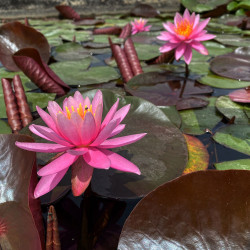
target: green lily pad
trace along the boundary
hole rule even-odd
[[[219,76],[216,75],[211,72],[209,72],[208,75],[205,76],[197,80],[200,82],[200,83],[214,87],[219,88],[223,88],[234,89],[241,88],[245,87],[250,86],[250,82],[248,81],[240,81],[223,77]]]
[[[16,75],[18,74],[20,77],[23,84],[24,90],[27,91],[33,90],[38,88],[35,84],[31,82],[29,78],[22,73],[24,72],[12,72],[8,71],[4,68],[0,68],[0,77],[3,78],[12,78]],[[2,86],[0,83],[0,93],[3,93]]]
[[[189,70],[193,73],[200,75],[207,75],[209,72],[209,67],[210,67],[209,63],[205,62],[201,63],[202,62],[195,62],[191,61],[191,62],[188,67],[189,67]]]
[[[121,44],[123,41],[123,39],[116,37],[118,36],[110,35],[94,35],[93,38],[94,38],[93,42],[96,43],[105,43],[109,44],[108,38],[110,37],[113,43],[116,43]]]
[[[160,54],[159,50],[160,46],[158,45],[152,45],[146,44],[134,43],[135,48],[138,55],[139,60],[149,60],[153,58],[158,57]]]
[[[212,0],[208,1],[194,0],[181,0],[181,4],[185,7],[191,11],[196,12],[202,12],[212,10],[216,8],[217,6],[225,4],[229,1],[227,0]]]
[[[226,170],[233,169],[246,170],[250,170],[250,159],[241,159],[239,160],[229,161],[218,163],[216,163],[214,164],[217,170]]]
[[[246,105],[239,104],[232,101],[231,100],[228,96],[222,96],[218,98],[216,102],[216,108],[225,116],[229,119],[233,119],[231,118],[235,117],[234,123],[237,124],[249,124],[249,119],[245,113],[244,110],[244,108]]]
[[[217,35],[215,39],[216,40],[221,43],[225,45],[235,46],[239,47],[240,46],[245,47],[249,47],[250,42],[250,38],[244,38],[238,35],[239,36],[233,35],[228,35],[225,34],[221,35]]]
[[[49,100],[50,101],[51,101],[55,99],[56,94],[52,93],[38,93],[26,92],[27,101],[30,108],[31,112],[36,111],[36,106],[38,106],[42,108],[45,108],[47,105]],[[0,93],[0,117],[3,118],[7,118],[5,105],[4,98],[3,94]]]
[[[208,129],[212,130],[215,125],[222,119],[222,115],[217,112],[215,105],[217,98],[213,97],[209,97],[211,98],[208,98],[209,102],[208,106],[201,109],[187,110],[179,111],[180,114],[182,119],[182,124],[181,129],[183,133],[196,135],[200,135],[204,133],[206,129]]]
[[[178,112],[175,106],[158,106],[158,108],[160,108],[173,124],[174,124],[179,128],[180,128],[182,120],[181,122],[181,119],[180,114]]]
[[[207,26],[207,31],[208,29],[209,33],[217,33],[226,34],[224,33],[231,34],[241,34],[242,32],[242,30],[241,29],[234,26],[231,26],[216,22],[212,22],[210,21]]]
[[[90,56],[90,53],[79,44],[74,42],[68,42],[70,43],[65,43],[56,47],[55,48],[52,54],[56,61],[74,61],[83,59]]]
[[[220,129],[218,132],[217,131],[213,137],[214,140],[220,144],[221,144],[227,147],[235,150],[245,154],[250,155],[250,126],[248,125],[228,125],[230,126]]]
[[[2,120],[0,120],[0,128],[1,134],[11,134],[12,132],[11,128],[10,127],[7,122],[6,122]]]

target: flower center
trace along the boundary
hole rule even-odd
[[[92,107],[92,106],[91,104],[89,109],[87,105],[86,104],[84,110],[81,103],[80,102],[78,109],[77,107],[77,112],[83,120],[85,116],[85,115],[87,112],[91,112],[93,115],[94,116],[96,115],[94,114],[93,114]],[[71,113],[74,112],[75,112],[75,110],[73,106],[72,105],[70,109],[68,106],[65,107],[66,111],[66,115],[69,120],[71,117]]]
[[[193,24],[189,24],[191,23],[187,20],[185,20],[181,21],[181,22],[177,24],[177,28],[175,29],[176,33],[185,37],[187,37],[192,33],[193,29]]]

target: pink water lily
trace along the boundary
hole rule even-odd
[[[17,146],[23,149],[31,151],[50,153],[60,153],[58,157],[38,171],[38,175],[42,176],[33,194],[36,198],[49,192],[59,183],[72,164],[72,191],[75,196],[81,195],[88,186],[92,177],[93,168],[107,169],[111,167],[118,170],[140,174],[140,171],[136,165],[119,155],[109,150],[110,149],[130,144],[136,142],[146,135],[145,133],[131,135],[115,138],[111,138],[123,131],[125,125],[121,123],[130,109],[130,105],[127,105],[118,110],[119,98],[114,104],[109,111],[102,122],[103,102],[102,92],[98,89],[91,103],[88,97],[84,99],[79,91],[75,92],[74,97],[65,98],[62,109],[55,101],[49,102],[48,107],[49,114],[37,106],[37,111],[48,127],[37,125],[30,125],[30,130],[35,134],[45,139],[55,143],[36,143],[16,142]]]
[[[177,12],[174,19],[174,24],[170,22],[163,24],[164,28],[168,31],[161,32],[161,35],[157,37],[160,40],[167,41],[167,43],[160,47],[160,52],[164,53],[175,49],[175,57],[177,61],[183,56],[186,63],[189,64],[192,58],[192,49],[193,49],[204,55],[208,55],[208,52],[204,45],[200,42],[215,38],[215,35],[209,34],[204,29],[209,22],[210,18],[208,18],[200,22],[200,15],[195,15],[195,13],[190,14],[187,8],[184,13],[183,17]]]
[[[136,34],[137,33],[149,31],[151,27],[151,25],[146,26],[147,20],[141,18],[139,19],[135,19],[134,22],[131,22],[132,28],[132,35]]]

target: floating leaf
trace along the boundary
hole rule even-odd
[[[241,34],[242,32],[243,31],[239,28],[234,26],[225,25],[221,23],[210,21],[207,26],[208,27],[206,27],[210,34],[211,33],[215,33],[224,34],[222,35],[227,34]]]
[[[250,159],[241,159],[239,160],[229,161],[218,163],[216,163],[214,164],[217,170],[226,170],[233,169],[246,170],[250,170]]]
[[[226,96],[222,96],[218,98],[216,102],[216,108],[225,116],[230,120],[234,117],[235,117],[234,122],[236,124],[249,124],[249,119],[245,113],[244,110],[244,105],[238,104],[230,100],[230,98]]]
[[[10,127],[7,122],[6,122],[2,120],[0,120],[0,128],[1,134],[11,134],[12,132],[11,128]]]
[[[81,60],[90,56],[90,53],[79,44],[74,42],[68,42],[70,43],[65,43],[56,47],[54,49],[52,54],[55,60],[60,61],[72,61]]]
[[[74,22],[75,25],[82,25],[89,26],[96,25],[100,25],[105,23],[105,21],[101,19],[89,19],[85,18],[87,19],[83,19],[75,21]]]
[[[134,44],[135,48],[138,55],[139,60],[149,60],[153,58],[158,57],[160,54],[159,50],[160,46],[156,45],[143,44],[135,43]]]
[[[193,136],[183,134],[186,140],[188,149],[189,157],[188,163],[186,167],[183,172],[183,174],[185,174],[197,171],[205,170],[208,168],[209,162],[209,154],[206,148],[201,141],[197,138]]]
[[[215,103],[217,98],[213,97],[209,97],[209,104],[207,107],[200,109],[179,111],[180,114],[182,119],[182,124],[181,129],[184,133],[188,134],[199,135],[203,134],[207,128],[211,130],[222,118],[222,114],[221,116],[217,111],[215,107]]]
[[[79,62],[80,61],[74,61],[76,62],[70,61],[72,62],[65,62],[55,63],[51,65],[51,70],[52,68],[55,72],[62,79],[70,85],[87,85],[92,84],[103,83],[108,82],[112,80],[118,79],[120,76],[114,68],[106,66],[91,67],[91,68],[87,70],[82,70],[84,69]],[[88,65],[86,64],[91,62],[85,59],[81,63],[86,66]],[[60,64],[65,66],[67,70],[63,70],[60,66]],[[69,70],[69,65],[71,65],[71,70]]]
[[[222,35],[217,35],[215,39],[217,41],[225,45],[237,46],[238,47],[240,46],[245,47],[249,47],[250,38],[244,38],[240,36],[232,35],[228,35],[224,34]]]
[[[158,108],[160,108],[173,124],[175,124],[179,129],[181,125],[181,118],[175,106],[158,106]]]
[[[247,249],[249,242],[249,238],[248,234],[250,229],[249,211],[250,207],[248,194],[250,187],[250,172],[245,170],[239,170],[215,171],[200,171],[186,175],[163,185],[152,192],[139,202],[126,221],[121,234],[118,248],[119,250],[134,249],[228,249],[232,248]]]
[[[250,90],[245,89],[242,89],[234,91],[230,93],[229,92],[229,96],[232,101],[246,103],[250,103]]]
[[[210,68],[212,72],[218,75],[223,77],[230,78],[242,81],[250,81],[250,61],[248,60],[244,60],[239,54],[237,57],[237,54],[232,53],[222,56],[218,56],[213,59],[210,63]]]
[[[223,77],[216,75],[210,72],[208,75],[201,77],[203,78],[198,79],[199,82],[203,84],[218,88],[223,88],[234,89],[241,88],[245,87],[250,86],[250,81],[240,81]]]
[[[146,4],[137,4],[130,12],[131,15],[133,16],[140,17],[144,17],[148,18],[151,17],[155,17],[159,16],[159,11],[156,10],[153,6]]]
[[[12,55],[19,50],[23,48],[36,48],[39,53],[43,61],[46,63],[48,62],[50,55],[50,48],[47,40],[44,35],[33,28],[22,24],[19,22],[13,22],[2,25],[0,28],[0,60],[3,65],[8,69],[14,71],[18,71],[20,70],[12,59]]]
[[[250,126],[248,125],[230,125],[227,127],[223,128],[216,132],[213,138],[215,141],[227,147],[235,150],[245,154],[250,155]]]
[[[1,173],[1,203],[0,207],[1,223],[1,228],[5,227],[6,231],[0,236],[1,246],[10,246],[5,249],[20,249],[20,245],[22,249],[44,249],[44,233],[41,209],[39,199],[34,199],[33,196],[34,189],[37,181],[35,159],[35,153],[33,152],[23,150],[15,146],[15,141],[28,142],[33,142],[32,138],[22,135],[0,135],[0,149],[1,155],[0,159]]]

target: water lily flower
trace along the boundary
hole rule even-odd
[[[204,29],[210,20],[210,17],[200,22],[200,15],[195,15],[195,13],[190,14],[187,8],[184,13],[183,17],[177,12],[174,19],[174,23],[168,22],[163,24],[164,28],[168,31],[161,32],[160,36],[156,37],[160,40],[167,41],[167,43],[160,47],[160,52],[164,53],[175,49],[175,57],[178,61],[183,55],[186,64],[190,64],[192,57],[192,49],[193,49],[204,55],[208,55],[208,52],[204,45],[200,42],[215,38],[215,35],[209,34]]]
[[[34,193],[36,198],[49,192],[59,183],[72,164],[72,191],[75,196],[81,195],[88,186],[92,177],[93,168],[105,169],[112,168],[122,171],[140,174],[140,171],[136,165],[119,155],[109,150],[110,149],[130,144],[136,142],[146,135],[145,133],[125,136],[115,138],[111,138],[123,131],[125,125],[121,123],[130,109],[130,105],[127,105],[118,110],[119,98],[114,104],[109,111],[102,122],[103,102],[102,92],[98,89],[91,103],[88,97],[84,99],[79,91],[75,92],[74,97],[65,98],[62,109],[55,101],[48,102],[48,108],[49,114],[37,106],[37,110],[39,114],[48,127],[37,125],[30,125],[29,129],[35,134],[45,139],[55,143],[38,143],[16,142],[17,146],[23,149],[31,151],[50,153],[59,153],[56,159],[49,163],[38,171],[38,175],[42,177],[36,187]]]
[[[135,19],[134,22],[131,22],[132,28],[132,35],[136,34],[137,33],[148,31],[149,31],[152,25],[145,26],[147,22],[147,20],[141,18],[139,19]]]

